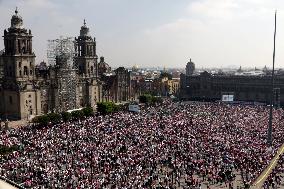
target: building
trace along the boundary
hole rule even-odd
[[[195,65],[191,60],[190,58],[190,61],[187,63],[186,68],[186,75],[188,76],[193,75],[193,74],[195,70]]]
[[[35,55],[32,48],[32,35],[31,30],[28,30],[23,27],[23,20],[16,10],[11,20],[11,27],[4,31],[4,43],[5,49],[0,52],[0,118],[17,119],[27,119],[37,115],[53,112],[60,112],[87,106],[95,107],[97,103],[105,100],[109,100],[117,102],[129,100],[131,92],[130,75],[127,69],[122,68],[118,68],[113,77],[105,77],[106,73],[110,72],[111,68],[104,61],[103,57],[100,58],[100,63],[97,62],[96,45],[96,39],[91,37],[90,33],[85,21],[80,30],[80,34],[74,41],[75,55],[62,52],[56,56],[55,65],[47,65],[44,61],[35,66]],[[105,94],[109,94],[107,98]]]
[[[189,76],[182,73],[180,78],[181,82],[180,93],[180,98],[184,100],[198,100],[213,101],[222,100],[223,95],[232,95],[234,101],[259,102],[269,104],[271,95],[271,75],[237,75],[215,74],[211,74],[205,71],[198,75],[193,75]],[[276,74],[275,78],[274,99],[275,104],[284,104],[284,99],[280,97],[280,92],[284,90],[284,75]]]
[[[133,97],[131,91],[131,83],[130,72],[126,69],[124,67],[120,67],[115,70],[113,74],[107,74],[102,77],[102,80],[104,84],[103,87],[103,101],[112,101],[118,103],[124,102],[126,101],[133,100]]]
[[[4,51],[1,51],[0,60],[0,64],[2,72],[1,76],[0,89],[0,113],[5,114],[14,118],[24,118],[28,116],[41,113],[40,98],[40,92],[36,84],[35,71],[35,55],[32,48],[32,35],[31,30],[23,29],[23,20],[16,9],[15,14],[12,16],[10,28],[4,30],[4,44],[5,48]]]

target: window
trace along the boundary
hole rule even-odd
[[[30,67],[32,67],[32,62],[30,62]]]
[[[30,75],[33,75],[33,70],[30,70]]]
[[[9,100],[10,104],[13,104],[13,101],[12,96],[9,96]]]
[[[21,61],[20,63],[19,61],[19,67],[23,66],[22,65]]]
[[[31,98],[31,97],[30,93],[28,97]]]
[[[19,76],[22,76],[22,71],[20,69],[19,74]]]
[[[28,75],[28,70],[27,66],[24,66],[24,75]]]

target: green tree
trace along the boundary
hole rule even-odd
[[[152,95],[148,94],[143,94],[145,95],[141,95],[139,98],[140,103],[151,104],[152,102]]]
[[[71,113],[67,112],[62,112],[61,115],[64,122],[65,122],[69,121],[72,117]]]
[[[56,123],[60,122],[61,118],[61,115],[56,113],[51,113],[47,114],[47,116],[50,122],[55,123]]]
[[[101,102],[97,103],[97,108],[98,112],[102,113],[103,114],[108,114],[118,110],[117,105],[112,102]]]
[[[77,119],[79,119],[83,117],[84,115],[83,111],[79,110],[75,110],[77,111],[72,111],[71,114],[72,118]]]
[[[40,115],[42,116],[38,116],[32,119],[32,122],[35,123],[42,125],[47,125],[48,124],[50,120],[48,116],[46,115]]]
[[[87,107],[82,109],[84,116],[89,117],[89,116],[93,116],[94,114],[94,112],[92,107]]]

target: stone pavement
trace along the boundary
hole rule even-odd
[[[269,165],[256,180],[252,187],[252,189],[261,189],[264,182],[272,171],[275,166],[276,166],[279,159],[279,156],[284,153],[284,143],[279,149],[277,153],[270,163]]]
[[[26,126],[28,123],[28,121],[26,120],[20,120],[16,121],[9,121],[8,126],[10,128],[17,128],[22,126]],[[4,128],[5,123],[4,123],[3,119],[1,123],[2,128]]]
[[[2,180],[0,180],[0,189],[17,189],[17,188],[13,186]]]

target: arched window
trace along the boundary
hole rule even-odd
[[[19,76],[22,76],[22,71],[20,69],[19,74]]]

